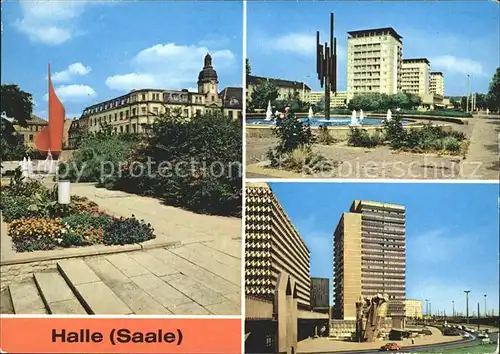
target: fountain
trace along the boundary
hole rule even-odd
[[[29,177],[28,174],[28,163],[26,158],[25,156],[21,162],[20,161],[20,165],[19,163],[22,174],[22,177],[25,178]]]
[[[29,178],[33,177],[33,164],[30,157],[28,157],[27,164],[27,172]]]
[[[352,114],[351,121],[349,125],[352,126],[360,126],[360,124],[358,120],[357,121],[356,111],[354,110],[353,109]]]
[[[56,173],[55,172],[56,170],[54,161],[51,153],[49,149],[45,162],[44,160],[44,169],[45,173],[50,174]]]
[[[392,119],[392,113],[390,109],[389,108],[387,112],[386,119],[387,121],[391,121]]]
[[[359,119],[359,123],[361,124],[364,118],[364,114],[362,108],[360,111]]]
[[[273,116],[272,112],[271,103],[269,100],[268,105],[266,112],[266,116],[265,120],[269,121],[272,120],[272,114]]]
[[[309,119],[314,117],[314,113],[312,107],[310,106],[308,113],[308,117]]]

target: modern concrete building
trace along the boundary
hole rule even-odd
[[[415,319],[422,319],[422,302],[421,300],[411,299],[406,299],[405,302],[405,308],[406,318]]]
[[[246,294],[255,297],[267,299],[273,298],[279,274],[283,272],[288,273],[297,283],[297,300],[299,307],[310,308],[310,252],[267,183],[247,183],[246,188],[246,217],[245,228],[246,232],[245,249],[245,288]]]
[[[300,98],[302,101],[307,102],[309,101],[309,96],[311,89],[305,82],[295,81],[280,79],[250,75],[247,75],[247,79],[246,86],[247,84],[246,99],[249,104],[252,100],[251,95],[255,88],[259,83],[267,81],[273,83],[277,87],[278,91],[278,100],[283,100],[290,99],[296,97]]]
[[[329,313],[312,311],[311,298],[310,258],[308,249],[270,188],[267,183],[248,183],[246,187],[245,252],[245,353],[285,353],[289,354],[297,352],[297,342],[320,333],[322,328],[328,329]],[[318,289],[317,305],[325,305],[324,279],[322,284]]]
[[[416,58],[414,59],[403,59],[402,64],[401,80],[402,86],[402,91],[413,94],[423,97],[429,93],[430,85],[430,63],[428,59],[424,58]]]
[[[147,128],[155,119],[159,115],[168,110],[179,110],[182,116],[186,118],[192,118],[199,114],[210,112],[220,112],[233,119],[241,118],[241,101],[241,94],[236,94],[234,88],[226,89],[218,93],[218,76],[213,67],[211,55],[207,54],[204,60],[204,65],[198,76],[198,92],[191,92],[186,89],[180,90],[148,89],[133,90],[126,94],[85,108],[80,119],[86,122],[81,126],[85,126],[88,132],[96,132],[101,130],[104,123],[111,126],[114,132],[129,133],[140,133],[145,132]]]
[[[405,207],[398,205],[368,201],[355,200],[352,204],[349,212],[343,214],[334,232],[334,281],[333,290],[334,296],[333,319],[356,320],[356,302],[361,297],[370,297],[380,294],[387,294],[389,298],[386,310],[382,311],[385,316],[392,318],[393,327],[404,328],[406,284],[405,269]]]
[[[430,93],[436,94],[442,96],[444,96],[444,77],[442,72],[431,72],[430,75]]]
[[[340,92],[332,93],[330,97],[330,108],[334,109],[337,108],[344,108],[348,106],[346,105],[347,99],[347,92],[343,91],[345,92]],[[308,96],[308,102],[311,104],[317,104],[324,99],[324,91],[311,91]]]
[[[402,49],[402,37],[392,28],[378,28],[348,32],[347,47],[347,95],[350,100],[356,93],[377,93],[396,94],[401,91]]]

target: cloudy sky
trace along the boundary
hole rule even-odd
[[[457,311],[465,312],[465,297],[463,290],[469,289],[469,312],[477,311],[477,302],[483,310],[484,299],[483,295],[487,294],[488,309],[494,309],[498,315],[499,293],[498,275],[499,265],[498,184],[411,183],[270,183],[271,187],[310,251],[312,277],[324,277],[332,279],[333,271],[333,232],[343,212],[348,212],[353,199],[361,199],[405,205],[406,209],[406,234],[407,298],[430,299],[433,312],[439,310],[452,315],[452,300]]]
[[[53,82],[59,97],[65,106],[68,118],[79,117],[85,106],[123,94],[132,89],[147,88],[182,89],[196,89],[197,76],[203,65],[203,58],[208,51],[212,54],[215,68],[219,75],[219,90],[227,86],[242,86],[242,20],[243,8],[241,2],[149,2],[50,1],[10,1],[2,2],[2,83],[16,83],[24,90],[32,93],[36,104],[35,113],[47,117],[47,64],[51,61]]]
[[[431,70],[442,71],[445,77],[445,95],[460,95],[466,93],[466,75],[471,74],[471,89],[478,92],[487,92],[489,83],[498,65],[500,22],[500,4],[489,1],[453,2],[449,1],[403,2],[388,1],[384,2],[370,1],[355,2],[351,1],[287,2],[248,2],[248,53],[254,74],[265,76],[277,77],[306,82],[315,90],[320,90],[319,82],[316,78],[315,39],[317,29],[321,32],[321,41],[326,42],[329,30],[329,12],[335,12],[335,33],[338,45],[338,91],[345,90],[347,70],[346,61],[347,31],[386,27],[393,27],[403,38],[403,58],[427,57],[431,62]]]

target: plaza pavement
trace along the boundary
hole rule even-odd
[[[276,145],[276,138],[259,138],[247,137],[246,144],[247,177],[264,178],[264,176],[276,178],[336,178],[361,179],[497,179],[500,168],[498,160],[498,139],[500,127],[500,116],[493,116],[477,115],[469,120],[469,124],[465,125],[453,124],[452,129],[463,132],[470,138],[470,143],[465,159],[461,156],[430,154],[419,154],[393,151],[387,146],[368,148],[350,147],[344,142],[328,145],[314,144],[314,150],[321,153],[330,160],[340,162],[339,166],[330,171],[314,175],[267,168],[262,166],[262,162],[266,160],[266,151]]]
[[[98,203],[101,209],[113,215],[128,217],[133,215],[152,224],[157,238],[138,245],[114,246],[95,246],[19,254],[14,252],[3,221],[1,237],[2,247],[2,313],[71,313],[120,314],[241,315],[241,218],[202,215],[164,205],[156,199],[97,188],[91,184],[71,184],[71,194],[85,196]]]

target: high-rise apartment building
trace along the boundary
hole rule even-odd
[[[330,98],[330,108],[334,109],[337,108],[345,108],[347,100],[347,92],[344,91],[342,92],[331,93]],[[308,102],[315,105],[324,100],[324,95],[325,95],[324,91],[311,91],[308,96]]]
[[[425,58],[418,58],[414,59],[403,59],[402,64],[401,80],[402,84],[402,91],[413,94],[423,97],[429,93],[430,85],[430,62]]]
[[[310,252],[288,217],[278,200],[267,183],[248,183],[246,187],[245,246],[245,287],[246,295],[268,299],[273,299],[278,277],[282,272],[286,273],[296,281],[297,287],[297,304],[302,307],[310,308]]]
[[[405,310],[406,316],[407,318],[416,319],[421,319],[422,317],[422,302],[421,300],[411,299],[406,299],[405,302]]]
[[[431,72],[430,75],[430,93],[433,93],[442,96],[444,96],[444,77],[442,72]]]
[[[373,92],[391,94],[395,94],[401,91],[402,49],[402,37],[392,28],[381,28],[377,29],[373,29],[348,32],[347,49],[347,89],[348,99],[350,99],[357,93],[369,93]]]
[[[333,284],[334,300],[333,317],[337,319],[352,320],[356,318],[356,302],[361,297],[370,297],[379,294],[388,294],[389,300],[386,308],[385,315],[392,318],[393,327],[404,327],[406,286],[405,269],[405,208],[399,205],[369,201],[355,200],[352,204],[349,212],[343,214],[334,232],[334,273]]]

